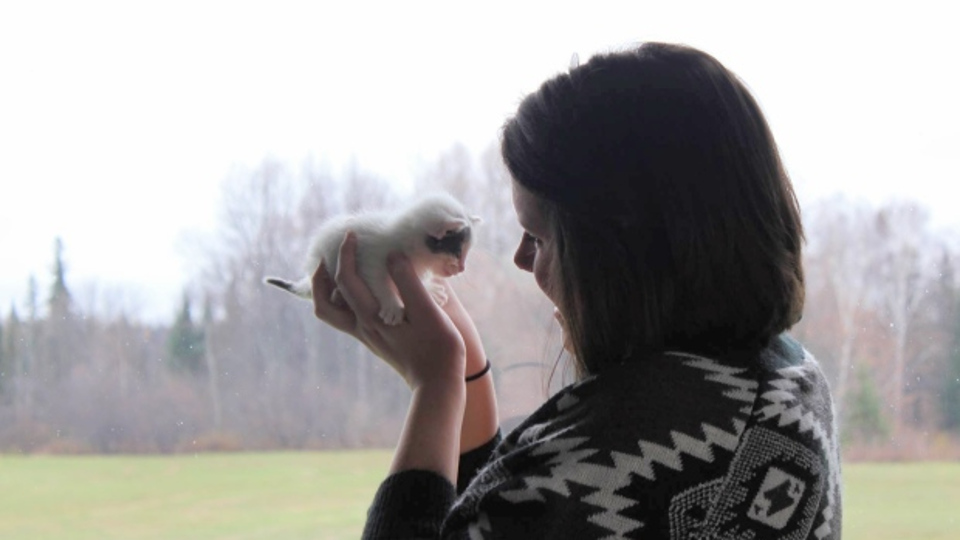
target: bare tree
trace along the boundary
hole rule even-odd
[[[441,153],[433,164],[422,174],[416,180],[418,190],[442,189],[469,206],[471,202],[476,201],[482,188],[477,180],[478,174],[475,167],[473,157],[467,147],[461,143],[456,143]]]
[[[202,324],[204,340],[204,360],[207,372],[208,388],[208,395],[210,400],[213,428],[218,432],[222,430],[223,424],[222,401],[219,380],[219,364],[216,357],[214,333],[215,328],[212,304],[211,299],[205,298]]]
[[[387,209],[396,204],[397,198],[389,183],[376,175],[363,171],[355,161],[348,169],[342,190],[342,207],[349,213]]]
[[[836,324],[821,327],[818,331],[832,334],[831,350],[836,353],[836,391],[838,412],[841,416],[848,392],[850,377],[855,367],[853,361],[854,349],[860,337],[861,317],[865,308],[864,301],[871,284],[871,277],[880,257],[876,233],[871,221],[872,212],[866,205],[841,198],[836,198],[822,202],[807,213],[807,236],[809,241],[806,260],[806,275],[809,289],[823,288],[829,304],[815,306],[823,314],[830,306],[834,310]]]
[[[478,193],[476,211],[484,221],[481,225],[479,246],[500,257],[511,257],[522,233],[513,208],[511,182],[497,145],[493,144],[486,148],[480,158],[481,174],[477,177],[480,189]]]
[[[909,349],[920,311],[929,292],[936,271],[935,258],[940,251],[936,249],[928,229],[929,217],[925,210],[912,203],[896,203],[885,206],[876,214],[875,227],[882,251],[874,271],[878,279],[875,297],[887,318],[892,339],[891,375],[888,384],[894,418],[894,434],[900,436],[903,432]],[[915,340],[914,345],[914,358],[921,357],[926,353],[921,340]]]

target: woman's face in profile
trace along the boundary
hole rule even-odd
[[[521,186],[517,182],[513,182],[513,203],[521,226],[524,232],[514,256],[514,262],[519,269],[532,272],[539,287],[555,306],[554,314],[564,331],[564,346],[569,349],[566,339],[567,334],[563,315],[559,310],[559,293],[553,285],[556,280],[558,261],[550,223],[542,202],[538,197]]]
[[[538,286],[557,305],[557,299],[551,292],[551,278],[555,257],[554,245],[548,219],[540,199],[517,183],[513,181],[513,203],[520,225],[524,231],[514,256],[514,262],[518,268],[533,273]]]

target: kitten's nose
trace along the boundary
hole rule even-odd
[[[465,269],[465,260],[461,259],[459,259],[457,264],[458,272],[463,272]]]

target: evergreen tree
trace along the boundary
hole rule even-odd
[[[65,276],[65,266],[63,260],[63,241],[58,237],[55,241],[55,257],[53,270],[54,280],[48,302],[50,319],[66,319],[70,317],[72,306],[72,297],[66,285]]]
[[[12,403],[15,417],[22,418],[24,414],[29,414],[31,405],[30,396],[27,392],[19,383],[27,376],[29,347],[24,343],[26,330],[18,315],[16,308],[12,305],[4,327],[3,335],[0,341],[0,354],[2,358],[0,365],[0,371],[4,374],[0,379],[0,393],[3,397],[5,402]]]
[[[72,297],[66,284],[63,255],[64,247],[61,238],[56,238],[54,247],[53,282],[47,302],[48,311],[43,326],[44,339],[42,352],[38,359],[38,367],[44,376],[58,379],[65,376],[70,366],[81,354],[82,335],[73,314]]]
[[[4,363],[2,368],[8,373],[7,378],[17,375],[23,375],[25,371],[25,366],[20,365],[22,334],[22,325],[15,307],[11,305],[11,309],[6,322],[3,339],[0,339],[0,348]]]
[[[28,281],[27,311],[28,321],[31,325],[37,323],[39,316],[38,309],[38,288],[35,276],[31,275]]]
[[[9,394],[14,378],[24,375],[24,369],[21,365],[22,359],[19,345],[22,338],[21,331],[21,324],[15,307],[11,306],[10,312],[0,335],[0,394]]]
[[[960,434],[960,294],[954,291],[953,298],[955,308],[950,319],[950,340],[943,379],[943,385],[941,391],[941,408],[943,427],[955,433]]]
[[[171,329],[168,337],[167,348],[170,359],[170,365],[175,371],[190,373],[198,373],[204,370],[204,334],[202,329],[193,323],[192,319],[190,302],[188,296],[184,294],[180,310]]]
[[[849,399],[844,432],[843,437],[848,440],[872,441],[889,436],[890,432],[890,424],[883,414],[883,402],[874,381],[867,368],[861,364],[857,370],[857,389]]]
[[[8,382],[12,376],[12,370],[6,355],[6,345],[5,340],[4,325],[2,321],[0,321],[0,395],[6,394],[6,387],[9,386]]]
[[[26,375],[36,370],[35,366],[38,346],[40,339],[39,335],[40,327],[38,301],[38,288],[36,279],[32,274],[28,281],[27,314],[27,318],[23,324],[17,319],[17,323],[23,325],[22,334],[18,334],[18,345],[23,345],[23,351],[19,353],[20,357],[19,375]],[[16,319],[16,310],[12,308],[12,317]]]

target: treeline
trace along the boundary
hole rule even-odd
[[[192,238],[194,275],[168,325],[148,324],[122,306],[96,310],[97,300],[76,301],[65,273],[61,244],[56,244],[51,290],[41,292],[32,277],[26,306],[11,305],[0,326],[0,452],[152,452],[284,448],[331,448],[393,445],[400,428],[409,393],[396,375],[351,339],[316,321],[310,304],[262,283],[264,275],[298,276],[312,231],[330,215],[393,206],[404,199],[386,180],[353,167],[339,175],[311,162],[297,170],[269,159],[253,170],[234,170],[223,182],[218,232],[212,237]],[[470,278],[457,279],[464,301],[490,313],[501,295],[536,298],[536,288],[508,269],[510,248],[519,235],[497,152],[493,147],[478,157],[455,145],[419,175],[413,190],[445,189],[465,201],[485,222],[477,232],[477,248],[468,261]],[[498,334],[521,350],[530,348],[522,332],[540,336],[547,322],[518,310],[521,300],[505,315],[490,316],[490,325],[517,318],[517,322]],[[526,369],[523,376],[540,384],[538,369]],[[506,356],[503,345],[492,342],[490,353]],[[509,362],[501,362],[497,373],[508,371]]]
[[[218,232],[212,238],[194,238],[194,276],[168,324],[146,324],[133,309],[94,309],[95,302],[76,302],[64,268],[63,245],[55,244],[50,288],[41,291],[31,277],[26,301],[9,309],[0,322],[0,452],[188,452],[209,450],[331,448],[393,445],[400,428],[409,395],[399,378],[352,340],[324,326],[313,317],[310,304],[262,284],[264,275],[297,276],[312,231],[327,217],[344,212],[394,206],[410,194],[398,193],[386,180],[353,167],[339,175],[309,162],[298,170],[269,159],[253,170],[236,170],[224,180]],[[806,260],[807,298],[804,319],[794,332],[823,363],[840,406],[846,447],[861,456],[899,457],[940,455],[957,450],[960,433],[960,290],[956,278],[957,252],[946,232],[934,230],[923,207],[901,202],[878,207],[835,198],[804,208],[807,238]],[[512,267],[512,251],[520,233],[513,214],[509,185],[494,147],[477,156],[455,145],[418,177],[413,190],[446,189],[484,218],[465,274],[454,285],[478,324],[495,367],[502,417],[509,423],[534,409],[552,388],[569,381],[570,372],[554,369],[560,350],[550,308],[530,277]]]
[[[851,452],[867,457],[960,457],[957,446],[960,431],[960,290],[957,279],[958,252],[953,231],[936,229],[925,207],[905,200],[877,207],[836,197],[805,209],[807,297],[803,321],[794,331],[822,362],[829,375],[841,414],[843,433]]]

